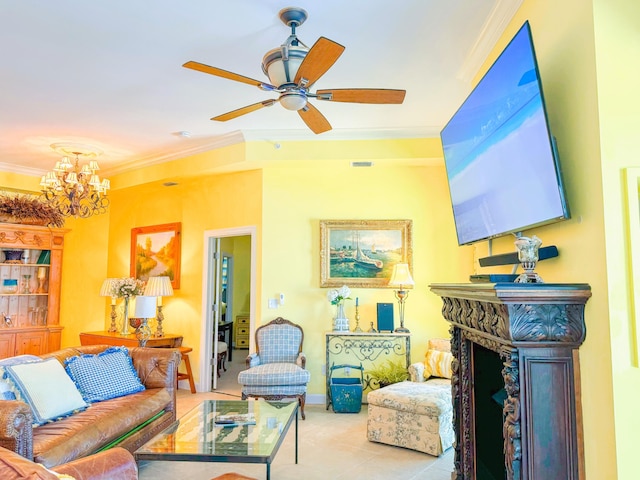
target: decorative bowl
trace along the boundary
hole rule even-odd
[[[4,262],[7,263],[22,263],[22,260],[24,252],[23,250],[4,250],[5,259]]]

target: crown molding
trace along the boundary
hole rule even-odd
[[[20,174],[32,176],[41,176],[47,172],[42,169],[24,166],[0,162],[0,171],[4,172]]]
[[[286,141],[335,141],[358,140],[380,140],[439,137],[441,126],[424,126],[422,127],[374,129],[339,129],[326,132],[321,135],[316,135],[306,129],[274,130],[267,129],[235,131],[220,136],[203,138],[192,138],[178,146],[161,148],[162,153],[152,152],[140,157],[134,157],[116,166],[103,168],[101,176],[106,178],[115,175],[155,165],[246,142],[261,141],[277,142]],[[16,165],[0,162],[0,171],[15,173],[32,176],[41,176],[47,173],[47,170]]]
[[[120,164],[113,168],[105,169],[104,175],[116,175],[122,173],[179,159],[236,144],[243,143],[245,139],[242,131],[235,131],[223,135],[201,139],[191,139],[188,144],[178,149],[172,149],[164,153],[159,154],[155,152]]]
[[[320,135],[316,135],[306,129],[286,130],[252,130],[244,131],[244,137],[247,142],[252,141],[327,141],[350,140],[375,140],[417,138],[428,138],[439,137],[441,127],[437,126],[426,126],[422,127],[396,128],[374,129],[337,129],[331,130]]]
[[[522,4],[524,0],[498,0],[487,18],[477,39],[456,75],[458,79],[470,84],[484,62],[497,43],[500,37]]]

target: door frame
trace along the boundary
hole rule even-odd
[[[212,256],[215,249],[213,240],[226,237],[251,236],[250,295],[250,332],[254,331],[255,313],[256,305],[257,267],[256,250],[257,252],[256,226],[244,226],[231,228],[210,230],[204,232],[202,299],[202,310],[200,348],[201,352],[199,366],[200,376],[197,389],[202,392],[212,391],[212,375],[214,370],[211,360],[217,357],[217,345],[213,341],[215,327],[212,322],[213,314],[211,307],[213,300],[213,295],[210,287],[211,277],[214,273],[215,263]],[[250,337],[250,348],[253,341]]]

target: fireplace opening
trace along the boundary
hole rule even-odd
[[[475,464],[477,480],[503,480],[506,476],[503,435],[503,403],[506,397],[502,373],[503,363],[498,354],[473,342],[473,395],[475,442]]]

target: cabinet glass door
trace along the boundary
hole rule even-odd
[[[0,252],[0,328],[6,328],[32,326],[47,326],[49,277],[50,269],[50,250],[18,249],[4,248]]]

